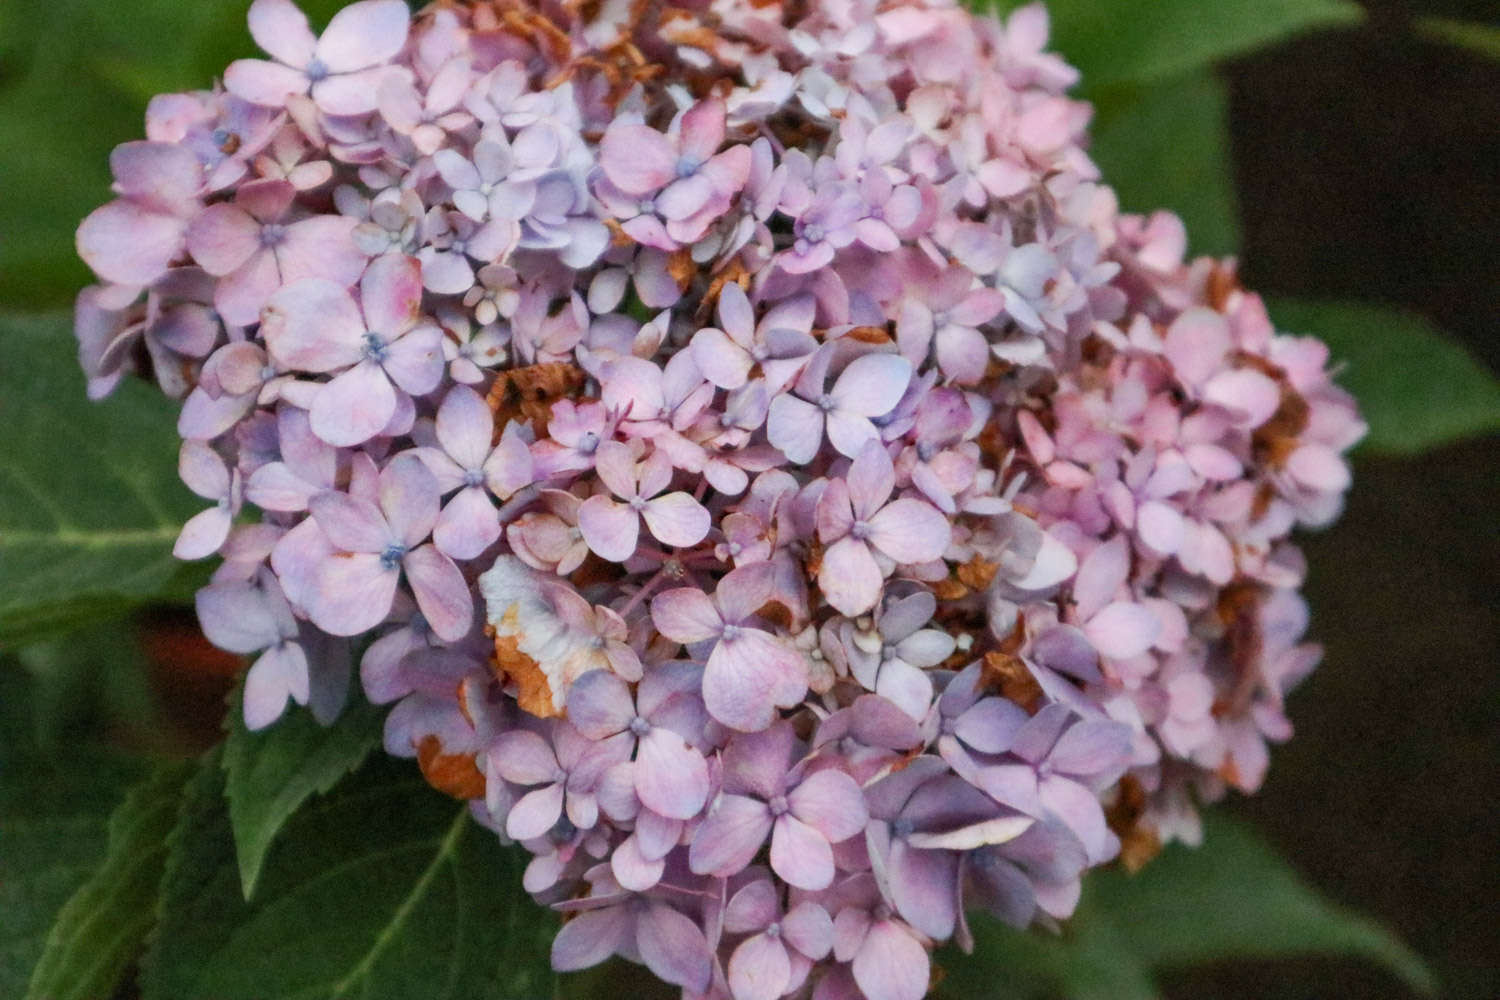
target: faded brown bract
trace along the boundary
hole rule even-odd
[[[1160,838],[1153,828],[1142,822],[1148,802],[1146,792],[1137,778],[1127,774],[1120,780],[1115,801],[1105,810],[1108,827],[1120,838],[1121,848],[1118,860],[1128,873],[1135,874],[1160,853],[1162,846]]]
[[[426,780],[436,789],[456,799],[465,801],[483,797],[485,793],[485,778],[476,765],[474,754],[444,754],[441,742],[437,736],[429,734],[422,739],[417,748],[419,766]]]
[[[1023,660],[1013,653],[1000,650],[992,650],[984,654],[981,663],[981,686],[986,689],[997,691],[1004,697],[1014,702],[1033,715],[1040,707],[1043,697],[1042,689]]]
[[[500,636],[490,626],[485,630],[493,636],[495,655],[490,665],[502,684],[509,682],[515,685],[517,703],[522,710],[541,718],[557,717],[563,713],[554,706],[554,696],[549,679],[536,660],[519,648],[520,637],[515,634]],[[504,613],[503,620],[514,633],[516,610],[513,606]]]
[[[496,441],[505,425],[514,419],[529,422],[540,437],[544,433],[553,403],[563,399],[576,399],[588,379],[586,373],[578,366],[563,362],[554,362],[520,367],[499,372],[485,400],[495,415],[495,435]]]

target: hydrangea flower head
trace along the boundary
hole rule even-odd
[[[1182,225],[1169,215],[1127,216],[1085,152],[1088,108],[1067,95],[1078,74],[1046,50],[1047,13],[1037,4],[996,21],[944,0],[791,4],[725,0],[707,6],[436,4],[412,17],[398,0],[354,2],[316,36],[290,0],[254,0],[250,31],[269,58],[234,62],[222,88],[154,100],[146,140],[115,151],[116,198],[83,221],[77,244],[101,281],[78,299],[78,348],[96,397],[135,371],[182,400],[182,479],[212,506],[184,525],[177,555],[224,560],[197,602],[206,635],[229,651],[257,656],[245,682],[245,722],[271,726],[294,702],[331,721],[356,670],[369,700],[391,705],[384,743],[531,855],[525,889],[568,916],[552,953],[561,971],[622,955],[699,1000],[921,1000],[936,943],[971,944],[965,911],[978,908],[1019,927],[1068,918],[1086,870],[1168,839],[1196,838],[1196,804],[1260,785],[1272,743],[1289,737],[1283,697],[1314,665],[1291,530],[1336,516],[1363,424],[1316,341],[1280,334],[1226,262],[1185,259]]]

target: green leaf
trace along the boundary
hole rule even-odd
[[[1220,256],[1237,254],[1240,244],[1238,212],[1230,160],[1227,93],[1224,84],[1208,72],[1200,71],[1170,81],[1136,89],[1100,102],[1091,151],[1107,182],[1116,189],[1123,211],[1145,213],[1164,208],[1176,212],[1185,222],[1192,253]]]
[[[408,764],[378,756],[331,792],[298,812],[283,830],[269,854],[253,902],[242,899],[230,823],[221,801],[222,772],[211,759],[197,779],[176,834],[163,890],[161,921],[145,964],[143,1000],[213,997],[217,1000],[410,1000],[534,1000],[552,993],[546,950],[556,923],[520,889],[521,859],[471,819],[466,807],[431,791]]]
[[[1337,380],[1355,396],[1371,429],[1363,445],[1372,451],[1409,455],[1462,439],[1500,431],[1500,382],[1460,345],[1417,315],[1369,304],[1281,299],[1270,302],[1270,312],[1280,329],[1317,336],[1329,344],[1334,361],[1345,365]]]
[[[1418,34],[1429,39],[1458,47],[1490,59],[1500,59],[1500,26],[1440,17],[1430,16],[1416,19],[1415,28]]]
[[[952,1000],[974,996],[994,997],[998,1000],[1038,1000],[1060,996],[1072,1000],[1148,1000],[1158,995],[1152,973],[1226,959],[1273,959],[1316,955],[1361,957],[1385,968],[1419,992],[1432,994],[1436,984],[1423,962],[1390,933],[1372,921],[1327,900],[1309,886],[1252,831],[1230,819],[1211,814],[1205,817],[1205,845],[1197,850],[1175,844],[1134,877],[1114,868],[1089,875],[1079,910],[1058,935],[1019,932],[986,919],[976,920],[977,954],[967,958],[949,949],[939,955],[947,972],[940,994]]]
[[[1092,92],[1109,85],[1162,80],[1261,48],[1313,29],[1358,23],[1363,17],[1361,6],[1347,0],[1138,0],[1105,3],[1098,0],[1048,0],[1054,30],[1050,47],[1082,71],[1085,90]],[[1006,2],[1007,9],[1022,5],[1018,2]]]
[[[53,638],[20,648],[15,656],[37,682],[29,713],[37,741],[44,751],[72,749],[80,733],[115,732],[149,733],[160,730],[156,706],[149,686],[148,669],[135,622],[126,617],[92,624],[61,638]]]
[[[0,664],[0,704],[7,710],[0,722],[0,915],[0,997],[22,997],[57,913],[105,856],[109,815],[141,770],[136,761],[88,747],[72,746],[66,754],[46,753],[31,740],[32,721],[29,710],[35,703],[36,680],[9,664]]]
[[[13,644],[70,624],[106,617],[172,589],[180,568],[170,551],[181,525],[201,506],[176,479],[175,405],[147,385],[128,381],[107,401],[92,404],[85,396],[84,379],[76,364],[70,320],[60,314],[0,317],[0,425],[6,428],[7,444],[0,456],[0,645]]]
[[[357,695],[332,726],[323,727],[306,711],[288,711],[276,724],[258,733],[246,729],[240,705],[241,692],[236,690],[229,713],[229,731],[223,754],[227,798],[244,898],[251,899],[270,845],[281,829],[307,798],[327,792],[342,778],[360,765],[380,740],[383,713]]]
[[[27,1000],[90,1000],[110,996],[137,953],[153,923],[157,895],[167,854],[165,840],[175,823],[183,784],[192,771],[188,764],[160,764],[142,783],[132,788],[108,821],[108,850],[102,865],[72,894],[52,925],[26,994]]]
[[[1210,813],[1205,821],[1205,846],[1199,850],[1173,846],[1134,877],[1119,871],[1102,872],[1089,886],[1094,907],[1110,915],[1125,946],[1153,969],[1176,968],[1226,958],[1275,958],[1312,955],[1343,955],[1365,958],[1398,976],[1416,991],[1431,995],[1436,985],[1424,962],[1395,936],[1371,920],[1328,900],[1312,888],[1249,827]]]

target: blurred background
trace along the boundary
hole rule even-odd
[[[1219,4],[1069,0],[1055,4],[1059,51],[1084,68],[1084,95],[1098,103],[1098,156],[1127,210],[1173,207],[1186,217],[1194,251],[1238,254],[1246,284],[1267,296],[1281,325],[1334,337],[1335,354],[1352,358],[1348,385],[1401,394],[1402,384],[1371,370],[1382,363],[1413,365],[1411,393],[1390,403],[1377,440],[1357,453],[1350,505],[1334,529],[1306,537],[1313,636],[1327,646],[1323,664],[1289,702],[1298,736],[1278,751],[1262,794],[1228,802],[1226,812],[1248,820],[1325,896],[1369,914],[1404,938],[1432,967],[1446,997],[1500,998],[1500,581],[1500,439],[1495,436],[1493,372],[1500,371],[1500,3],[1363,0],[1363,17],[1347,3],[1265,0],[1261,8],[1303,12],[1279,29],[1218,42],[1212,17],[1171,21],[1165,11]],[[154,92],[199,86],[237,54],[249,52],[241,2],[119,4],[114,0],[5,0],[0,6],[0,307],[9,312],[64,308],[90,276],[71,254],[75,223],[107,195],[109,148],[140,133],[143,104]],[[44,644],[12,642],[6,656],[22,660],[28,698],[42,707],[46,740],[85,730],[140,749],[187,753],[218,738],[223,701],[239,663],[200,642],[190,610],[168,602]],[[1388,998],[1414,995],[1388,971],[1351,959],[1300,958],[1220,962],[1159,977],[1170,998]],[[1402,310],[1420,337],[1447,336],[1471,357],[1444,363],[1489,373],[1490,408],[1439,433],[1402,435],[1448,403],[1444,380],[1422,379],[1426,355],[1404,355],[1367,336],[1387,313],[1319,312],[1286,299],[1358,301]],[[1115,73],[1087,30],[1109,20],[1130,26],[1119,45],[1160,30],[1159,56],[1146,73]]]

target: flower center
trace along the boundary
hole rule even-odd
[[[367,332],[363,339],[363,357],[381,364],[386,359],[388,351],[386,342],[382,336],[375,332]]]
[[[466,471],[463,479],[465,487],[479,487],[485,482],[485,475],[482,469],[471,469]]]
[[[863,541],[869,538],[872,531],[870,524],[866,521],[858,520],[851,526],[850,535],[857,540]]]
[[[652,727],[648,721],[642,717],[636,715],[629,724],[629,731],[638,738],[642,738],[649,733]]]
[[[770,800],[767,804],[773,816],[780,816],[788,812],[789,804],[785,795],[777,795]]]
[[[721,635],[721,640],[725,642],[731,642],[739,638],[743,630],[741,626],[733,624],[726,624],[723,629]]]
[[[693,155],[683,155],[678,159],[675,172],[678,178],[686,178],[695,174],[703,166],[703,161]]]
[[[824,393],[819,398],[816,405],[826,413],[831,412],[836,408],[836,399],[829,393]]]
[[[278,223],[272,223],[261,226],[259,240],[262,247],[271,248],[283,243],[287,235],[286,226]]]
[[[330,71],[324,62],[314,57],[305,67],[305,73],[311,82],[315,83],[325,79],[330,75]]]
[[[381,552],[380,559],[382,568],[388,571],[397,569],[407,551],[406,546],[400,543],[391,543]]]

